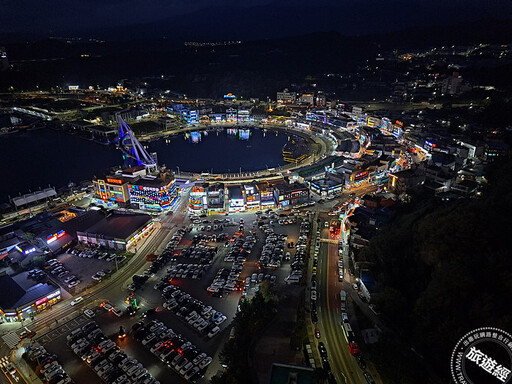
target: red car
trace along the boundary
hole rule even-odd
[[[321,337],[320,331],[317,327],[315,330],[315,337],[318,339],[322,338]]]

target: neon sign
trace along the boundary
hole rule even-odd
[[[51,235],[48,235],[47,238],[47,244],[49,244],[64,236],[67,233],[63,230],[61,230],[56,233]]]
[[[37,306],[48,301],[48,297],[45,297],[35,302],[36,307]]]
[[[58,291],[56,291],[48,295],[47,294],[47,299],[51,299],[60,295],[61,293],[59,289]]]
[[[123,182],[122,180],[110,178],[107,178],[107,182],[117,184],[122,184]]]

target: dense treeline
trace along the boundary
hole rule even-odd
[[[418,360],[424,368],[434,368],[436,375],[446,378],[449,374],[450,355],[457,341],[468,331],[483,326],[494,326],[508,331],[512,330],[512,312],[507,304],[512,294],[512,262],[510,224],[512,209],[512,163],[494,166],[488,176],[489,183],[481,198],[449,203],[442,203],[434,199],[416,201],[406,207],[390,226],[372,240],[371,245],[363,251],[362,256],[374,263],[376,276],[382,291],[375,299],[383,315],[399,336],[399,341],[389,335],[373,349],[381,366],[389,364],[396,370],[396,364],[390,360],[398,357],[389,350],[396,348],[408,359],[412,348],[424,357],[426,364]],[[411,368],[405,361],[400,375],[390,374],[394,382],[423,383],[426,379],[422,369]]]
[[[211,384],[231,384],[244,383],[255,381],[255,374],[251,374],[251,369],[248,358],[251,346],[255,339],[264,329],[274,317],[276,313],[276,305],[274,300],[270,294],[268,284],[262,283],[259,290],[251,300],[242,300],[240,303],[240,309],[237,313],[232,323],[235,330],[234,337],[226,342],[221,353],[220,360],[228,367],[220,376],[216,376],[211,379]]]

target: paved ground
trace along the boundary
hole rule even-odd
[[[90,277],[95,274],[95,273],[104,269],[109,269],[113,271],[116,269],[115,262],[110,262],[93,258],[83,258],[69,253],[65,253],[58,256],[57,260],[63,264],[66,269],[70,272],[69,275],[75,274],[80,279],[81,283],[71,289],[66,288],[67,284],[63,281],[67,276],[62,279],[60,279],[55,276],[51,276],[55,280],[65,289],[72,292],[79,292],[92,284],[97,283]]]

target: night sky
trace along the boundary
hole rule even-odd
[[[174,25],[184,38],[204,37],[232,39],[250,39],[286,36],[319,31],[335,30],[348,35],[353,35],[393,31],[415,26],[445,25],[485,18],[510,18],[512,14],[512,2],[508,0],[447,0],[317,0],[313,2],[306,0],[246,0],[242,2],[234,0],[40,0],[2,0],[0,8],[0,35],[24,33],[36,37],[55,36],[64,34],[96,36],[110,38],[119,26],[134,26],[132,31],[141,28],[145,34],[141,37],[154,37],[160,34],[172,34]],[[123,33],[126,38],[131,38],[130,34]]]

